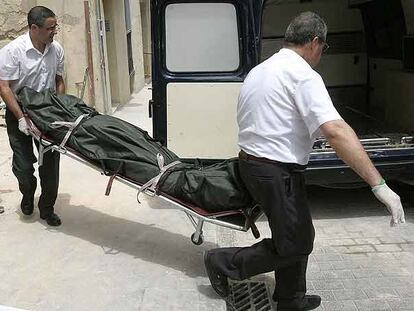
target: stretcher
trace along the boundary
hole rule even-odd
[[[58,152],[71,158],[72,159],[97,171],[104,175],[109,177],[108,183],[106,188],[105,195],[109,195],[113,181],[116,180],[136,190],[137,190],[137,200],[140,204],[139,198],[140,192],[152,197],[155,196],[164,201],[183,211],[188,217],[195,230],[191,235],[191,242],[196,245],[200,245],[204,242],[203,231],[203,227],[204,223],[209,223],[231,229],[246,232],[250,230],[255,238],[259,238],[260,234],[255,224],[256,220],[261,217],[263,213],[259,205],[255,205],[249,208],[216,212],[210,212],[206,210],[188,203],[179,200],[165,193],[158,192],[154,186],[157,183],[151,182],[144,185],[113,172],[109,172],[94,163],[75,150],[67,146],[66,143],[70,136],[72,131],[83,118],[80,118],[74,122],[54,122],[53,126],[58,127],[64,127],[68,128],[67,136],[60,142],[55,142],[51,139],[40,133],[37,129],[30,131],[31,136],[39,143],[39,154],[38,161],[40,166],[42,165],[45,152]],[[158,180],[163,172],[163,164],[161,159],[159,164],[161,173],[159,176],[153,178]]]

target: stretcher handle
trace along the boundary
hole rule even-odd
[[[251,221],[250,226],[253,236],[257,239],[260,238],[260,233],[255,223],[256,222]]]
[[[124,164],[122,161],[119,166],[115,172],[111,175],[107,184],[106,190],[105,192],[105,196],[109,196],[109,195],[111,191],[112,185],[115,178],[121,170]]]
[[[253,220],[252,216],[254,209],[256,206],[253,207],[247,210],[243,210],[243,214],[245,215],[248,227],[250,227],[251,230],[254,237],[257,239],[260,237],[260,233],[256,225],[254,220]]]

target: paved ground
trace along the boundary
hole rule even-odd
[[[211,290],[202,265],[202,251],[218,246],[248,245],[255,241],[250,233],[237,232],[207,224],[205,228],[205,244],[194,246],[189,239],[193,229],[184,213],[156,198],[142,198],[142,204],[137,204],[135,190],[116,182],[109,197],[104,196],[107,178],[95,171],[77,163],[67,157],[62,157],[60,194],[56,208],[64,223],[60,228],[52,229],[39,219],[38,211],[32,218],[24,218],[19,210],[19,195],[16,182],[11,172],[11,155],[5,128],[0,126],[0,204],[6,208],[0,219],[0,305],[30,310],[201,310],[226,310],[225,304]],[[406,209],[407,224],[399,228],[389,228],[387,212],[374,198],[368,189],[350,190],[331,190],[320,188],[309,188],[309,194],[317,235],[314,252],[311,256],[308,273],[308,291],[323,296],[323,306],[318,310],[414,310],[414,261],[414,197],[412,188],[398,187]],[[130,103],[117,111],[117,115],[144,128],[150,129],[146,103],[149,91],[145,90],[133,98]],[[263,218],[257,223],[263,237],[268,235],[266,222]],[[273,284],[272,274],[257,278]]]

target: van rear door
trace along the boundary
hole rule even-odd
[[[236,105],[241,84],[250,69],[256,64],[258,59],[257,48],[260,21],[255,20],[256,12],[260,12],[264,1],[258,0],[188,1],[154,0],[152,4],[151,12],[152,18],[152,37],[153,43],[152,102],[150,106],[150,113],[153,119],[153,136],[182,158],[222,159],[236,156],[238,151],[237,140]]]
[[[238,151],[237,140],[236,108],[239,91],[243,81],[250,69],[282,47],[285,28],[292,18],[303,11],[314,11],[326,19],[329,26],[328,41],[331,47],[316,69],[324,79],[333,101],[344,118],[356,131],[369,156],[386,180],[406,180],[414,177],[414,129],[412,124],[413,74],[401,69],[401,41],[404,35],[413,34],[414,30],[407,31],[405,25],[413,25],[412,5],[405,1],[332,0],[328,1],[256,0],[153,0],[151,9],[153,50],[152,63],[153,101],[149,108],[153,119],[153,136],[182,158],[220,160],[236,156]],[[322,136],[314,145],[306,173],[308,184],[330,185],[361,182],[360,178],[341,160]]]

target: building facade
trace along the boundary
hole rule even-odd
[[[132,93],[140,90],[150,75],[151,49],[149,6],[149,0],[91,0],[87,1],[79,0],[0,0],[0,49],[12,40],[28,31],[27,22],[27,13],[33,6],[42,5],[52,9],[58,17],[59,30],[55,39],[61,43],[65,51],[65,72],[64,77],[67,88],[67,93],[84,98],[85,102],[102,113],[111,114],[118,105],[127,103]]]

